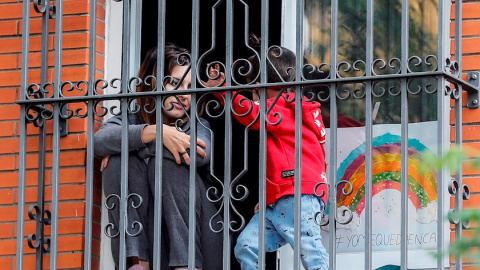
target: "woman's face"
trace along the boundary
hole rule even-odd
[[[185,114],[184,109],[188,111],[191,105],[191,95],[176,95],[177,99],[175,96],[169,96],[165,101],[165,108],[169,109],[173,106],[171,110],[164,110],[164,122],[167,124],[172,124],[178,119],[182,118]],[[177,65],[172,68],[170,76],[172,77],[173,81],[169,81],[164,88],[168,91],[174,90],[177,84],[179,84],[177,90],[183,90],[191,88],[191,74],[190,70],[181,83],[180,80],[184,75],[188,68],[188,66],[181,66]]]

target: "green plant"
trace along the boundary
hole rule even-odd
[[[451,212],[448,217],[450,219],[467,228],[463,233],[460,238],[455,239],[450,245],[448,253],[453,256],[464,256],[470,260],[480,264],[480,206],[476,207],[478,208],[466,209],[460,212]],[[434,167],[440,169],[446,169],[451,172],[454,173],[458,172],[460,166],[467,166],[480,169],[480,151],[476,149],[466,148],[461,148],[453,146],[446,153],[443,157],[436,156],[432,153],[425,153],[425,162]]]

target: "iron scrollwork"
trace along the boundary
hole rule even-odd
[[[331,206],[331,211],[335,211],[334,217],[336,224],[345,225],[349,224],[353,219],[353,215],[352,211],[348,208],[338,208],[335,206]],[[335,185],[335,192],[341,187],[341,193],[346,196],[352,194],[353,190],[353,184],[346,180],[339,180]],[[320,212],[315,214],[315,223],[320,226],[324,227],[328,225],[330,221],[329,219],[329,215],[325,215],[325,212]],[[329,184],[323,183],[318,183],[315,188],[315,195],[320,198],[322,198],[326,195],[323,191],[319,195],[317,189],[323,185],[331,186]]]
[[[40,235],[34,234],[29,234],[27,238],[27,243],[29,247],[33,249],[37,249],[42,248],[43,252],[48,252],[50,249],[50,238],[43,235],[43,229],[45,225],[51,225],[51,212],[48,210],[41,210],[37,205],[33,205],[29,207],[28,213],[29,219],[37,221],[37,226],[41,226],[40,231]]]
[[[33,4],[34,10],[38,13],[44,13],[48,12],[48,15],[50,19],[54,19],[56,16],[56,6],[54,5],[50,5],[49,0],[33,0]]]
[[[130,224],[128,224],[128,212],[127,210],[124,218],[125,222],[125,232],[128,236],[133,237],[137,236],[145,229],[142,223],[136,220],[135,220]],[[143,202],[143,198],[139,194],[135,193],[131,193],[126,197],[127,203],[130,199],[132,200],[131,207],[137,209],[141,206]],[[105,227],[104,232],[107,237],[112,238],[118,237],[121,231],[112,223],[108,223]],[[114,198],[116,198],[120,204],[121,199],[119,195],[115,194],[110,194],[105,201],[105,206],[107,210],[112,211],[116,208],[116,204],[113,202],[109,202]],[[133,230],[136,228],[138,228],[136,231],[130,232],[129,227]],[[137,198],[138,202],[136,204],[134,198]]]

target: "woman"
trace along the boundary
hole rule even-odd
[[[190,108],[192,98],[188,95],[173,95],[164,98],[163,111],[163,125],[162,195],[154,194],[155,176],[155,159],[156,119],[152,99],[139,99],[138,104],[141,109],[138,113],[129,113],[128,120],[129,149],[128,190],[129,197],[127,213],[126,233],[126,253],[132,270],[144,270],[149,269],[152,256],[159,256],[152,253],[151,247],[153,238],[153,206],[153,199],[162,199],[162,269],[186,269],[188,264],[189,172],[190,123],[187,113]],[[196,269],[221,269],[222,257],[212,255],[223,249],[221,234],[214,233],[210,228],[210,220],[218,210],[207,198],[204,179],[208,178],[211,142],[208,122],[201,118],[197,124],[197,152],[196,199],[196,219],[197,223],[195,244],[196,248],[195,265]],[[101,168],[103,172],[103,187],[109,208],[120,193],[121,161],[120,163],[122,121],[121,116],[116,116],[105,122],[95,134],[95,155],[103,158]],[[189,51],[172,44],[165,44],[165,90],[189,89],[191,81]],[[143,80],[157,71],[157,51],[155,47],[148,52],[138,74]],[[119,209],[109,210],[110,234],[115,235],[118,231]],[[118,266],[119,237],[112,237],[112,253],[115,261]],[[143,82],[136,90],[141,92],[152,91],[152,86]],[[215,224],[221,217],[217,216],[211,223]],[[186,132],[181,132],[177,129],[186,130]],[[138,196],[142,198],[141,204]]]

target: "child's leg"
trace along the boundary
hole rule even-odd
[[[258,226],[259,216],[257,212],[243,230],[237,240],[234,252],[236,257],[240,264],[242,270],[251,270],[258,269],[258,234],[259,230]],[[267,208],[266,215],[266,251],[269,252],[273,251],[286,244],[285,240],[277,232],[271,222],[271,208]]]
[[[313,195],[302,195],[301,200],[301,248],[300,252],[303,265],[306,270],[320,269],[327,270],[329,262],[328,254],[321,241],[320,227],[314,222],[315,214],[324,210],[323,202]],[[280,235],[293,247],[294,241],[294,196],[287,196],[281,198],[275,205],[275,209],[277,214],[273,216],[272,221]]]

